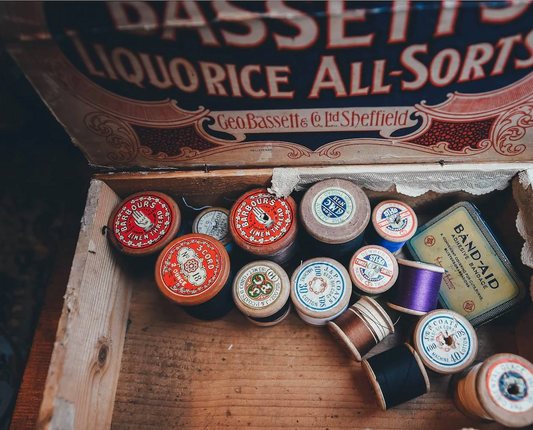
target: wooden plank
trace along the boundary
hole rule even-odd
[[[234,169],[218,170],[206,172],[202,171],[172,171],[129,173],[98,174],[94,177],[103,181],[108,185],[119,195],[123,197],[138,191],[148,190],[163,191],[177,197],[182,197],[217,195],[231,196],[233,194],[238,195],[247,189],[270,186],[273,169],[268,168],[262,169]]]
[[[109,429],[127,322],[131,284],[126,273],[120,269],[118,258],[112,251],[102,230],[112,210],[120,198],[102,181],[92,180],[63,307],[45,387],[37,428],[51,430]]]
[[[195,320],[162,297],[155,286],[151,266],[142,268],[135,267],[136,281],[130,307],[130,324],[126,338],[112,424],[114,430],[145,430],[179,428],[195,429],[206,428],[316,428],[453,430],[468,427],[493,430],[503,428],[497,424],[480,424],[468,419],[456,410],[447,392],[449,377],[431,377],[432,389],[429,394],[382,413],[375,404],[371,391],[359,364],[351,361],[325,328],[312,327],[303,323],[293,312],[282,324],[268,328],[259,328],[251,324],[236,310],[218,321],[206,322]],[[514,326],[514,321],[502,320],[479,329],[480,343],[479,359],[484,359],[496,352],[517,352],[516,339],[509,334]],[[397,326],[397,333],[378,346],[373,352],[382,351],[406,340],[416,318],[405,317]]]

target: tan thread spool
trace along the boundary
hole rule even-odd
[[[335,320],[328,322],[328,327],[332,334],[354,360],[358,362],[362,361],[362,357],[366,354],[389,334],[394,332],[394,326],[389,316],[381,306],[376,301],[371,298],[363,296],[361,299],[349,308]]]
[[[495,421],[508,427],[524,427],[533,424],[533,394],[531,390],[533,383],[533,365],[522,357],[512,354],[496,354],[484,361],[468,369],[454,379],[453,399],[456,405],[463,414],[473,419]]]

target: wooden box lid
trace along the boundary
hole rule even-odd
[[[220,2],[146,2],[4,3],[0,5],[0,33],[8,50],[92,165],[117,169],[152,169],[209,166],[275,166],[345,164],[467,162],[513,162],[533,159],[533,77],[532,6],[527,3],[395,2],[305,2],[294,4],[263,2],[238,3]]]

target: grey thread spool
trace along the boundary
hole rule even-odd
[[[365,229],[370,221],[371,209],[368,198],[361,188],[349,181],[341,179],[328,179],[315,184],[307,190],[300,204],[300,219],[303,226],[310,237],[311,244],[315,249],[315,254],[329,256],[333,258],[340,259],[351,254],[361,246]]]

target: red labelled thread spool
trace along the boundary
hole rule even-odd
[[[230,216],[230,231],[235,243],[246,252],[277,263],[283,266],[291,259],[296,248],[297,224],[297,205],[292,197],[278,198],[270,193],[265,189],[260,188],[249,191],[240,197],[231,209]]]
[[[528,360],[513,354],[496,354],[458,375],[452,380],[454,401],[458,409],[465,415],[473,419],[495,421],[508,427],[524,427],[533,425],[533,366]]]
[[[328,322],[328,327],[332,334],[351,357],[354,361],[361,362],[363,357],[389,334],[394,332],[394,326],[389,316],[383,308],[372,298],[363,296],[361,299],[349,308],[335,320]]]
[[[152,191],[146,191],[133,194],[120,202],[111,214],[108,223],[108,239],[121,253],[132,256],[142,256],[154,254],[170,243],[178,233],[181,222],[181,214],[178,206],[172,198],[164,193]]]

